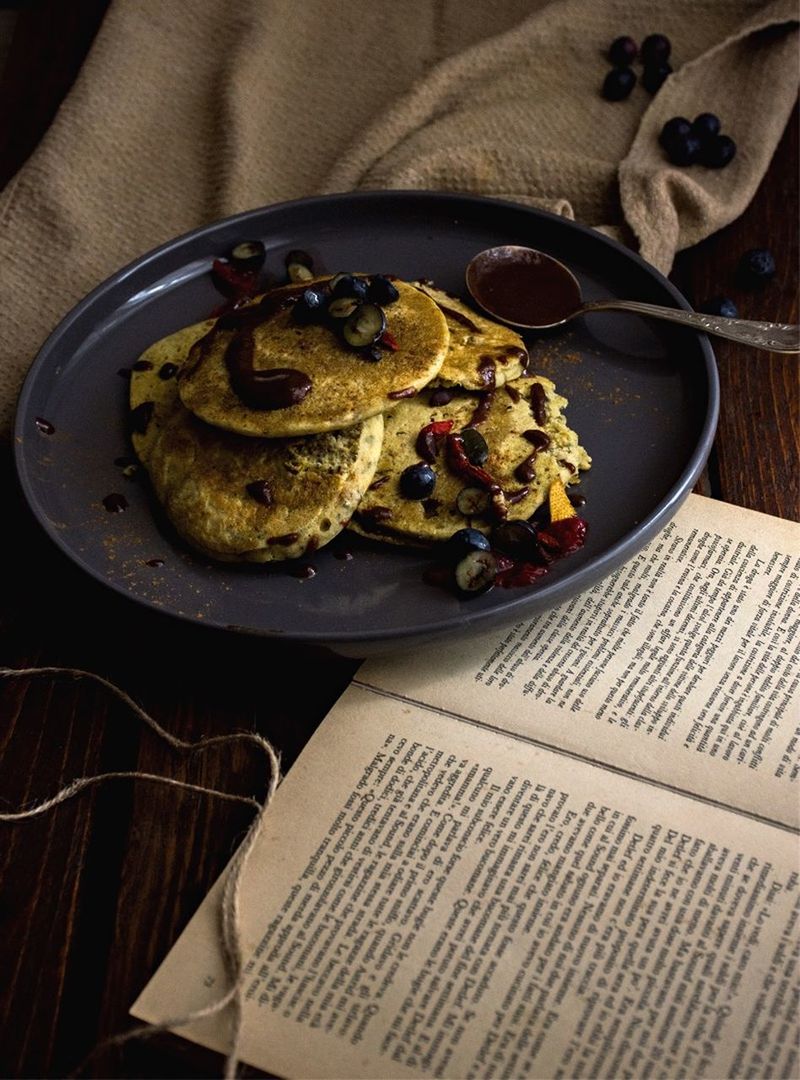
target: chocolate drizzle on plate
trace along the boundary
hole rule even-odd
[[[36,417],[34,420],[35,425],[42,434],[51,435],[55,433],[55,428],[53,424],[47,420],[41,417]]]
[[[117,513],[125,511],[128,508],[129,504],[125,496],[119,493],[111,493],[102,499],[102,503],[108,513]]]

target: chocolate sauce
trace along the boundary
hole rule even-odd
[[[152,362],[145,360],[140,360],[133,364],[132,371],[141,372],[151,370],[153,366]]]
[[[294,303],[308,286],[299,285],[289,289],[276,290],[265,295],[259,303],[225,312],[201,342],[198,351],[198,364],[202,359],[202,346],[211,342],[220,331],[236,331],[226,350],[225,360],[234,393],[250,408],[260,411],[283,409],[298,404],[311,392],[312,382],[308,375],[295,369],[282,368],[258,369],[254,367],[255,353],[254,330]]]
[[[489,415],[494,398],[496,381],[496,368],[495,359],[488,354],[480,355],[477,371],[479,380],[487,389],[481,393],[479,402],[466,427],[475,427],[485,422]]]
[[[530,399],[530,407],[532,415],[538,424],[543,425],[547,422],[547,410],[546,405],[547,399],[545,390],[541,383],[535,382],[531,384]]]
[[[530,489],[527,485],[515,491],[507,491],[504,493],[508,505],[514,505],[522,501],[529,493]]]
[[[173,377],[178,372],[178,365],[170,362],[166,362],[160,368],[158,374],[162,380],[167,380]]]
[[[263,506],[268,507],[272,506],[274,502],[274,496],[268,480],[264,479],[260,479],[247,484],[246,489],[247,493],[257,502]]]
[[[312,389],[312,382],[308,375],[296,369],[288,368],[278,368],[258,369],[254,367],[254,341],[251,328],[239,332],[229,344],[225,359],[234,393],[250,408],[260,411],[272,411],[286,408],[299,404]]]
[[[495,358],[487,354],[480,355],[477,371],[480,383],[488,389],[494,389],[496,384],[496,365]]]
[[[495,392],[493,388],[485,391],[480,394],[479,401],[469,421],[465,426],[470,428],[478,426],[486,421],[489,415],[494,400]]]
[[[376,490],[388,482],[389,478],[388,474],[377,478],[370,484],[368,490]]]
[[[509,384],[505,384],[504,387],[506,393],[511,400],[515,404],[519,402],[521,396],[519,391],[514,387]]]
[[[145,565],[149,567],[155,568],[159,568],[165,564],[165,559],[156,557],[145,561]]]
[[[569,472],[574,474],[576,471],[576,467],[570,462],[564,459],[557,459],[557,463],[562,466],[566,468]]]
[[[583,507],[586,503],[586,496],[578,492],[574,493],[568,493],[569,500],[572,506],[577,509]]]
[[[479,303],[500,318],[522,325],[545,327],[560,323],[580,307],[581,299],[579,288],[572,276],[547,257],[532,251],[523,256],[519,255],[512,261],[489,261],[481,268],[479,282],[472,287]]]
[[[442,501],[432,498],[426,498],[422,503],[425,518],[429,518],[437,516]]]
[[[530,429],[522,432],[522,437],[534,446],[537,451],[546,450],[549,446],[551,441],[546,432],[538,429]]]
[[[387,395],[388,398],[394,400],[398,400],[417,395],[417,389],[414,387],[408,387],[403,389],[389,392]]]
[[[534,446],[534,451],[515,468],[515,476],[523,485],[529,482],[535,477],[535,463],[539,453],[550,445],[550,438],[545,432],[537,429],[530,429],[522,432],[522,437]]]
[[[46,435],[51,435],[55,433],[55,428],[53,424],[41,417],[35,417],[34,423],[40,432]]]
[[[478,334],[482,333],[482,329],[469,318],[461,312],[443,304],[437,300],[435,301],[440,310],[455,321],[464,326],[473,332]]]
[[[110,513],[117,513],[125,511],[129,505],[127,500],[124,495],[117,493],[111,493],[102,499],[105,509]]]
[[[129,423],[131,431],[144,435],[152,417],[154,409],[154,402],[150,401],[146,401],[135,407],[129,414]]]
[[[356,520],[366,531],[379,533],[387,531],[382,526],[392,518],[393,514],[389,507],[381,506],[376,506],[363,511],[357,511],[354,516]]]
[[[296,542],[299,538],[299,534],[296,532],[289,533],[267,539],[267,544],[271,546],[274,545],[279,545],[288,546]]]
[[[515,470],[514,475],[522,484],[527,484],[534,478],[536,471],[535,463],[539,452],[535,450],[518,465]]]

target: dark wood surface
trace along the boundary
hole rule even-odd
[[[228,860],[250,821],[250,811],[189,793],[121,780],[87,793],[37,821],[0,828],[0,1076],[63,1076],[76,1068],[99,1041],[129,1027],[128,1008]],[[176,734],[189,739],[236,730],[259,730],[275,743],[288,766],[352,676],[357,664],[316,651],[289,648],[184,625],[130,605],[79,573],[40,533],[17,496],[8,448],[3,449],[0,476],[8,542],[0,614],[0,664],[15,667],[42,664],[87,668],[115,680]],[[0,804],[13,808],[47,795],[74,777],[110,770],[142,770],[261,797],[267,784],[264,763],[254,750],[222,748],[194,758],[171,751],[138,726],[121,704],[93,684],[59,680],[0,682]],[[782,517],[800,518],[797,358],[769,357],[723,341],[715,343],[722,386],[722,411],[718,439],[700,490],[721,499]],[[797,119],[795,115],[753,204],[737,222],[679,258],[673,278],[697,305],[712,294],[731,294],[743,316],[798,321]],[[34,147],[78,69],[108,0],[51,1],[21,7],[12,55],[0,88],[0,178],[11,176]],[[88,1076],[216,1076],[219,1063],[188,1055],[177,1040],[157,1040],[99,1054],[83,1071]],[[743,249],[767,246],[773,250],[780,270],[775,281],[760,293],[744,293],[733,285],[734,268]]]

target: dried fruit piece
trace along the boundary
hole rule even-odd
[[[430,464],[434,463],[438,454],[441,442],[453,427],[454,421],[450,420],[432,422],[421,429],[416,440],[416,450],[420,457]]]
[[[571,503],[567,494],[564,486],[560,479],[555,479],[551,485],[549,495],[549,504],[550,518],[551,522],[562,520],[576,516],[576,512]]]

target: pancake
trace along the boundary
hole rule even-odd
[[[185,361],[193,345],[212,329],[214,323],[213,319],[186,327],[154,343],[140,356],[131,373],[130,396],[131,413],[130,424],[131,441],[139,459],[146,465],[150,450],[167,416],[171,414],[178,403],[176,380],[177,372]]]
[[[421,389],[439,372],[447,352],[448,330],[444,315],[430,298],[406,283],[395,281],[400,299],[385,308],[387,329],[398,344],[397,352],[386,349],[378,362],[370,362],[358,351],[350,349],[325,325],[296,325],[290,310],[297,286],[270,291],[260,303],[218,321],[213,330],[194,345],[179,379],[179,394],[186,408],[211,425],[245,435],[271,437],[306,435],[345,428],[394,407],[400,399]],[[293,378],[307,376],[312,387],[301,400],[282,408],[252,408],[234,392],[226,360],[246,354],[246,363],[258,371],[274,369],[295,372]]]
[[[422,282],[417,282],[417,287],[433,300],[445,316],[450,336],[447,355],[436,379],[436,385],[457,386],[472,390],[483,390],[494,381],[495,386],[500,386],[521,376],[528,362],[528,355],[523,339],[512,329],[477,313],[457,298]]]
[[[150,450],[147,467],[153,487],[175,529],[192,547],[219,561],[267,562],[301,557],[325,545],[343,529],[375,474],[382,439],[383,419],[380,414],[350,428],[315,436],[270,440],[237,435],[213,429],[180,406],[167,418]],[[269,505],[261,501],[266,491]]]
[[[130,394],[134,424],[131,436],[136,453],[149,473],[153,489],[178,533],[194,548],[220,561],[266,562],[294,558],[323,546],[341,531],[373,477],[382,442],[383,420],[381,414],[346,430],[314,436],[271,440],[236,435],[210,427],[193,416],[180,402],[175,376],[193,345],[214,323],[210,321],[186,328],[150,346],[133,368]],[[264,505],[264,481],[272,504]],[[258,485],[254,495],[247,485]]]
[[[494,522],[491,512],[470,517],[459,512],[455,501],[464,488],[476,486],[474,481],[457,476],[448,465],[445,447],[440,448],[433,466],[438,479],[429,499],[420,501],[402,497],[399,478],[405,468],[421,461],[416,444],[420,430],[431,422],[453,420],[452,432],[457,433],[468,424],[480,399],[461,391],[447,405],[432,408],[426,395],[402,403],[394,412],[386,416],[383,448],[372,485],[362,500],[350,527],[363,535],[393,543],[426,546],[448,539],[458,528],[472,527],[489,534]],[[484,467],[512,500],[508,508],[508,518],[527,519],[545,501],[554,478],[567,485],[579,481],[579,472],[589,468],[591,460],[562,414],[568,401],[556,393],[553,382],[541,376],[518,379],[495,393],[485,421],[477,426],[489,446],[489,455]],[[518,470],[528,463],[531,479],[521,480]],[[535,442],[544,443],[544,438],[542,432],[550,444],[536,451]]]

